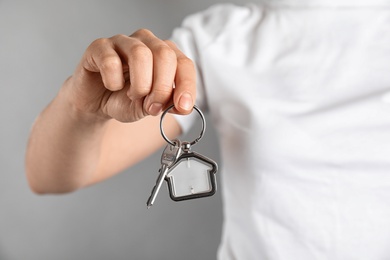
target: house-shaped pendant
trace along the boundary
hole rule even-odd
[[[171,199],[177,201],[192,199],[210,196],[214,195],[217,189],[216,180],[217,164],[212,160],[202,155],[192,152],[184,152],[169,169],[166,179]]]

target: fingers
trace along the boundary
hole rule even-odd
[[[175,88],[173,100],[175,105],[176,112],[180,114],[187,114],[191,112],[196,98],[196,71],[193,62],[178,49],[175,44],[170,41],[165,41],[172,50],[174,50],[177,58],[177,66],[175,76]]]
[[[192,111],[195,99],[196,92],[195,81],[195,69],[192,61],[185,56],[172,42],[161,40],[147,30],[140,30],[129,36],[123,35],[119,35],[106,39],[100,39],[93,42],[89,47],[84,55],[82,64],[85,69],[91,72],[96,72],[100,73],[104,85],[108,90],[115,91],[122,90],[126,85],[126,92],[129,99],[138,103],[142,99],[144,114],[157,115],[165,108],[174,103],[176,113],[187,114]],[[130,82],[125,83],[126,77]]]
[[[115,49],[122,58],[128,69],[130,81],[131,85],[127,92],[128,97],[132,100],[136,100],[144,97],[148,95],[152,89],[153,77],[153,54],[150,48],[141,41],[137,39],[123,35],[117,35],[112,38]]]
[[[82,65],[87,71],[94,72],[100,72],[103,83],[106,88],[112,91],[114,91],[122,89],[124,85],[124,81],[122,63],[121,59],[118,54],[114,49],[112,43],[109,39],[98,39],[93,42],[86,51],[84,55]]]
[[[158,115],[162,110],[171,100],[177,64],[177,59],[175,51],[163,41],[159,39],[150,32],[146,30],[141,30],[132,35],[132,36],[140,39],[151,51],[153,55],[153,81],[151,91],[144,100],[144,108],[150,115]]]

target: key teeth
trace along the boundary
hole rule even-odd
[[[181,148],[180,146],[176,147],[172,147],[169,143],[165,149],[162,155],[161,160],[161,166],[158,171],[159,175],[153,188],[151,192],[151,194],[147,202],[147,208],[149,209],[153,204],[161,187],[161,186],[166,178],[169,169],[169,165],[173,164],[181,154]],[[180,145],[180,141],[176,141],[179,143]],[[166,150],[170,149],[170,151]]]

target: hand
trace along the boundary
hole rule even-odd
[[[148,30],[140,29],[130,36],[118,35],[108,38],[95,40],[86,50],[74,74],[66,83],[64,88],[68,99],[75,108],[83,113],[92,113],[105,118],[113,118],[122,122],[133,122],[141,119],[148,115],[156,115],[173,103],[175,106],[174,113],[187,114],[191,112],[194,104],[196,92],[195,69],[192,61],[183,54],[172,42],[159,39]]]

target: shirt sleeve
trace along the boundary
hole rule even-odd
[[[171,39],[184,54],[193,61],[196,69],[196,76],[197,94],[195,103],[203,112],[205,109],[205,97],[203,80],[200,59],[197,43],[195,40],[194,30],[194,26],[199,18],[200,14],[196,14],[186,18],[180,27],[175,29],[173,32]],[[197,119],[196,114],[194,112],[189,115],[184,116],[180,115],[174,115],[176,119],[180,125],[182,129],[183,134],[187,133]]]
[[[206,90],[207,86],[202,69],[203,68],[202,64],[206,62],[202,56],[204,49],[216,39],[226,26],[226,22],[231,13],[238,7],[234,5],[225,3],[212,6],[201,12],[193,14],[184,19],[182,25],[174,30],[171,39],[184,54],[194,62],[196,70],[197,96],[195,104],[205,113],[208,113],[207,92]],[[189,115],[184,116],[178,115],[174,115],[181,127],[183,134],[187,133],[195,121],[199,119],[199,117],[195,111]]]

